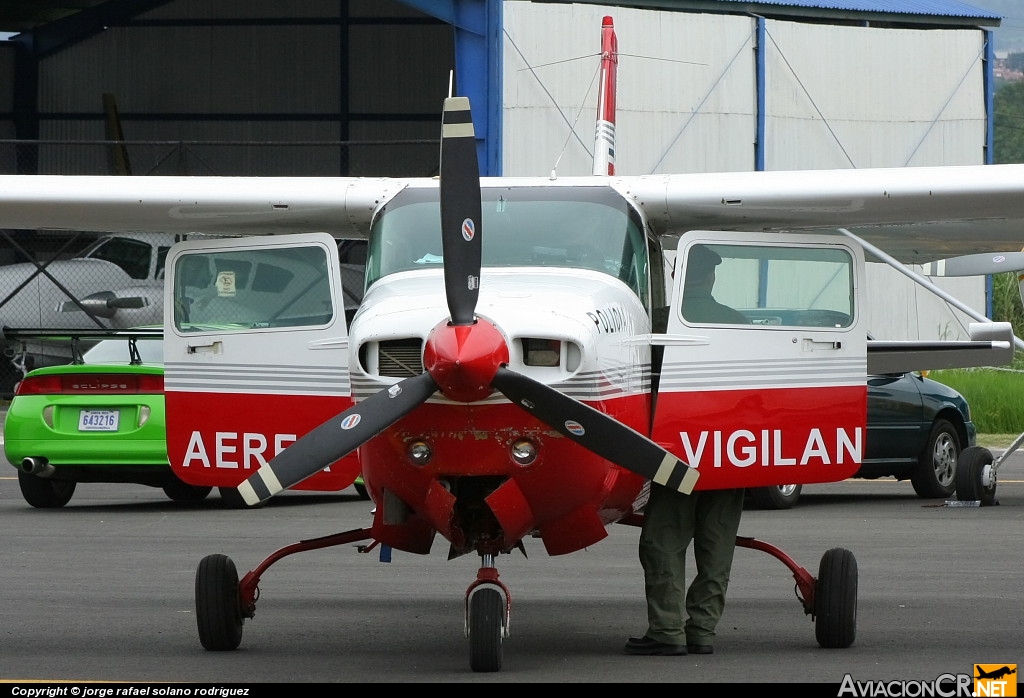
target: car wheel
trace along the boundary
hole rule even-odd
[[[43,478],[19,470],[18,475],[19,484],[23,497],[27,503],[36,508],[59,508],[65,506],[71,499],[76,487],[76,482]]]
[[[990,506],[995,503],[996,483],[995,472],[986,472],[994,462],[993,454],[989,449],[975,446],[965,449],[961,455],[956,476],[956,490],[958,501],[979,501],[981,506]]]
[[[219,487],[218,491],[225,507],[229,509],[256,509],[265,506],[266,502],[262,502],[252,506],[248,505],[236,488],[230,487]]]
[[[206,486],[194,486],[184,482],[172,475],[170,479],[164,484],[162,488],[167,497],[173,501],[180,502],[196,502],[201,501],[207,497],[212,491],[212,487]]]
[[[933,425],[927,444],[911,477],[912,486],[919,497],[931,499],[951,496],[955,492],[957,463],[961,450],[960,439],[954,426],[947,420],[937,419]]]
[[[748,491],[753,502],[758,509],[773,510],[791,509],[797,502],[801,493],[802,485],[781,485],[769,487],[752,488]]]

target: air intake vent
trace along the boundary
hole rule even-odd
[[[423,370],[421,341],[417,338],[408,338],[383,341],[379,343],[378,369],[381,376],[405,378],[421,374]]]

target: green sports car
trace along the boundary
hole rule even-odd
[[[162,341],[162,329],[151,328],[135,330],[99,330],[75,334],[74,341],[99,339],[90,349],[76,356],[76,363],[31,370],[19,384],[8,410],[4,426],[4,449],[7,460],[17,469],[20,488],[26,503],[39,508],[60,508],[70,501],[78,482],[133,483],[162,488],[170,500],[192,502],[205,498],[212,488],[192,486],[180,480],[171,470],[166,450]],[[8,337],[19,333],[4,329]]]

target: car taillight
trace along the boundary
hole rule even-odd
[[[44,394],[93,394],[97,395],[124,394],[158,394],[163,392],[163,376],[152,374],[65,374],[28,377],[18,385],[17,395]]]
[[[62,392],[60,380],[60,376],[47,375],[42,376],[26,377],[17,385],[16,395],[26,395],[49,394],[58,393]]]

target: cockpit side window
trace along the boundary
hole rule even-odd
[[[681,303],[681,315],[688,324],[713,324],[816,327],[822,329],[845,329],[854,322],[854,261],[846,250],[836,247],[795,247],[780,245],[714,244],[697,243],[679,251],[685,255],[684,280]]]
[[[151,245],[141,241],[127,238],[111,237],[100,241],[86,253],[86,257],[110,262],[120,267],[133,279],[145,279],[149,278],[153,249]]]
[[[184,332],[217,329],[255,329],[268,327],[323,326],[331,322],[335,315],[335,302],[332,294],[326,250],[319,246],[312,245],[286,248],[197,251],[182,255],[175,263],[174,288],[174,321],[177,328]]]

